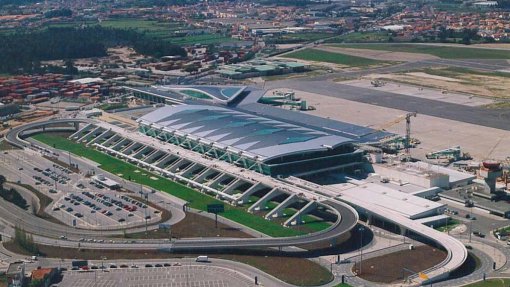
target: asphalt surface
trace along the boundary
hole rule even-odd
[[[356,225],[358,218],[357,213],[350,207],[346,204],[333,201],[327,201],[323,203],[329,205],[338,215],[338,221],[331,227],[322,231],[310,234],[288,238],[249,238],[245,239],[233,238],[204,238],[176,240],[170,243],[166,241],[153,241],[149,240],[142,242],[137,242],[127,243],[123,242],[115,243],[95,243],[85,242],[77,243],[81,246],[91,248],[107,248],[168,249],[172,250],[179,249],[183,250],[198,249],[237,248],[268,247],[279,247],[292,246],[326,241],[330,239],[335,238],[349,231]],[[39,235],[34,237],[36,241],[46,244],[56,244],[63,246],[76,247],[78,244],[70,239],[77,240],[85,236],[98,235],[105,235],[105,230],[100,233],[90,230],[82,230],[70,228],[57,224],[49,222],[26,213],[22,210],[10,204],[5,204],[5,206],[0,206],[0,214],[5,221],[12,220],[13,214],[16,214],[17,220],[9,222],[11,225],[18,224],[24,227],[26,231]],[[19,147],[27,147],[32,145],[21,139],[20,134],[27,130],[36,129],[49,123],[47,122],[37,122],[18,127],[11,130],[6,136],[8,142]],[[87,122],[87,120],[79,119],[63,119],[50,121],[54,124],[58,123]],[[56,240],[55,237],[63,233],[69,240]],[[121,231],[108,231],[115,234]]]
[[[272,81],[266,83],[266,88],[271,89],[284,88],[319,94],[327,96],[384,107],[408,111],[415,111],[421,114],[489,127],[505,130],[510,130],[510,109],[489,109],[481,107],[473,107],[422,98],[414,97],[388,92],[346,85],[329,81],[319,81],[311,80],[305,81],[301,79],[289,79],[281,81]]]

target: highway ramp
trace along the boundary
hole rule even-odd
[[[235,248],[239,249],[261,247],[281,247],[292,246],[315,243],[327,241],[341,236],[347,233],[356,226],[358,219],[358,214],[353,208],[346,204],[341,202],[328,200],[321,203],[333,211],[337,216],[337,220],[330,228],[317,232],[299,236],[278,238],[201,238],[176,240],[170,243],[166,241],[147,240],[142,243],[137,243],[129,244],[127,247],[151,249],[158,248],[156,249],[168,248],[176,250],[194,250],[226,248]],[[109,232],[88,230],[72,229],[66,226],[48,222],[36,217],[32,218],[26,218],[27,214],[18,214],[23,218],[15,222],[11,222],[12,225],[19,224],[28,232],[40,235],[42,244],[48,241],[41,238],[59,237],[62,234],[67,234],[69,239],[77,240],[85,236],[104,236]],[[36,122],[14,128],[6,135],[6,140],[10,143],[21,148],[25,148],[33,145],[23,139],[23,135],[32,130],[41,131],[45,126],[45,131],[50,131],[49,125],[71,124],[78,123],[93,123],[93,120],[83,119],[55,119],[55,120]],[[5,206],[0,206],[0,212],[6,220],[14,220],[13,215],[14,210]],[[110,244],[90,244],[90,248],[111,248]],[[109,231],[114,235],[120,231]],[[88,242],[82,246],[89,246]]]

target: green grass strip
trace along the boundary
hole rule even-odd
[[[120,176],[125,179],[131,179],[131,181],[168,193],[189,202],[191,207],[199,210],[206,211],[208,204],[223,203],[212,197],[189,188],[183,185],[149,172],[129,163],[68,139],[54,134],[38,134],[32,137],[41,142],[58,149],[68,151],[78,156],[81,156],[100,164],[100,168],[106,171]],[[283,237],[301,235],[306,233],[300,231],[284,227],[274,222],[268,221],[263,218],[247,212],[245,209],[225,204],[225,212],[221,216],[266,234],[273,237]],[[149,177],[158,178],[154,180]]]
[[[345,65],[349,66],[358,67],[368,66],[382,64],[387,62],[375,60],[338,53],[319,50],[317,49],[305,49],[283,55],[283,57],[299,59],[309,61],[320,62],[324,62]]]
[[[480,48],[468,48],[464,46],[446,46],[430,45],[408,44],[339,44],[333,46],[347,48],[365,49],[398,52],[418,53],[434,55],[441,58],[450,59],[510,59],[510,52],[507,50],[503,50]]]

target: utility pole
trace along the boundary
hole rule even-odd
[[[360,256],[359,273],[357,274],[361,274],[362,272],[362,262],[363,248],[362,250],[363,244],[363,236],[364,228],[362,225],[358,230],[360,233]]]
[[[471,243],[472,231],[472,222],[473,224],[472,215],[472,207],[470,207],[470,214],[469,221],[470,219],[469,232],[469,243]]]

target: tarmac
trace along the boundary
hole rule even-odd
[[[510,144],[510,131],[433,116],[418,112],[417,118],[411,118],[411,135],[422,142],[415,148],[411,149],[411,155],[424,160],[427,153],[456,146],[460,146],[463,152],[467,152],[476,160],[483,160],[489,158],[504,160],[510,155],[507,148]],[[303,112],[310,114],[348,122],[377,129],[405,114],[410,110],[398,109],[378,106],[377,102],[367,103],[322,94],[315,92],[307,92],[300,90],[295,90],[296,96],[306,100],[309,105],[314,106],[316,110]],[[405,121],[386,128],[387,131],[405,135]],[[409,102],[429,101],[420,98],[403,96]],[[510,119],[506,119],[506,127],[510,129]],[[459,105],[455,105],[460,107],[471,108]],[[446,103],[439,103],[447,105],[453,105]]]

